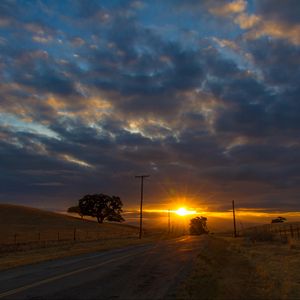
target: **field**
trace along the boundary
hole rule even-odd
[[[1,205],[0,206],[0,245],[7,245],[43,241],[60,241],[77,240],[75,241],[92,240],[118,237],[133,237],[137,235],[137,228],[135,227],[121,224],[111,224],[107,223],[99,224],[93,221],[76,218],[55,213],[32,208],[10,205]]]
[[[28,207],[0,204],[0,270],[16,266],[40,261],[89,252],[108,249],[141,243],[138,237],[138,228],[133,226],[113,223],[107,223],[99,224],[95,222],[81,219]],[[154,238],[146,235],[143,243]]]
[[[269,299],[300,299],[300,246],[299,233],[300,223],[292,223],[276,224],[251,227],[239,233],[244,235],[234,239],[230,234],[210,234],[203,237],[203,244],[192,272],[185,282],[178,289],[176,293],[178,299],[217,299],[222,300],[233,299],[254,299],[258,300]],[[26,207],[9,205],[0,205],[0,270],[27,264],[95,251],[104,250],[154,241],[170,237],[159,232],[152,234],[146,233],[142,240],[138,240],[138,228],[129,225],[108,223],[98,224],[96,222]]]
[[[205,246],[198,256],[196,264],[192,273],[184,285],[182,285],[178,291],[178,299],[217,299],[222,300],[233,299],[254,299],[258,300],[279,299],[300,299],[300,242],[296,239],[290,239],[283,241],[279,239],[260,241],[246,237],[242,237],[236,238],[217,235],[209,235],[205,237]]]
[[[256,226],[247,228],[239,232],[240,235],[246,237],[250,238],[251,240],[264,241],[280,240],[282,242],[286,242],[289,240],[300,240],[300,222],[285,222],[283,223],[265,224],[260,226]]]

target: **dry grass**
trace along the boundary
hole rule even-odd
[[[274,241],[279,240],[283,242],[287,242],[287,240],[291,238],[300,239],[300,222],[286,222],[282,223],[265,224],[260,226],[251,227],[244,229],[241,233],[242,236],[248,237],[256,241]]]
[[[262,283],[264,292],[264,299],[300,299],[300,241],[289,239],[287,244],[279,241],[255,243],[251,245],[240,241],[236,241],[237,249],[240,249],[249,260],[254,264],[256,273]]]
[[[133,236],[137,236],[137,228],[129,225],[108,223],[99,224],[95,222],[81,219],[33,208],[19,206],[4,204],[0,204],[0,244],[8,244],[15,243],[15,238],[17,243],[24,243],[38,241],[55,241],[59,239],[62,240],[73,240],[74,228],[76,228],[76,240],[89,240],[101,238],[124,237]]]
[[[279,242],[259,242],[253,243],[242,238],[225,238],[206,236],[204,243],[204,247],[199,256],[194,271],[188,280],[180,290],[178,294],[178,299],[218,299],[222,300],[233,299],[259,299],[263,300],[274,299],[300,299],[300,246],[298,240],[288,244],[283,244]]]
[[[50,260],[92,252],[101,251],[118,248],[125,247],[131,245],[136,245],[144,243],[151,242],[158,239],[160,237],[154,236],[141,239],[140,241],[137,237],[131,238],[123,238],[99,241],[81,242],[58,244],[52,247],[40,248],[19,252],[4,253],[0,257],[0,271],[3,270],[18,266],[36,263],[43,261]]]
[[[32,263],[90,252],[104,250],[142,243],[148,242],[162,238],[160,234],[153,234],[145,238],[141,242],[138,238],[138,230],[136,227],[122,224],[105,223],[101,224],[91,221],[84,220],[54,213],[26,207],[0,204],[0,209],[0,270]],[[74,228],[76,228],[76,242],[73,241]],[[14,234],[17,234],[17,243],[14,242]],[[58,232],[60,232],[60,240],[58,241]]]

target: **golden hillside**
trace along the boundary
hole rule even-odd
[[[135,227],[127,225],[115,223],[107,223],[99,224],[93,221],[73,217],[52,212],[29,207],[6,204],[0,204],[0,243],[9,243],[17,239],[18,242],[34,241],[40,239],[40,240],[67,239],[72,239],[74,233],[74,229],[76,229],[76,238],[81,240],[88,239],[99,238],[115,237],[120,236],[134,235],[138,232]]]

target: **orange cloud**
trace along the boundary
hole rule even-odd
[[[222,5],[215,7],[211,8],[209,11],[214,14],[216,15],[225,16],[239,13],[244,12],[247,6],[247,4],[245,0],[238,0],[228,3],[226,3]]]
[[[239,14],[234,20],[235,23],[239,25],[242,29],[248,29],[253,27],[261,21],[261,18],[256,15],[250,15],[243,13],[241,14]]]
[[[281,21],[269,19],[265,19],[263,15],[248,14],[246,13],[247,3],[245,0],[237,0],[218,6],[214,7],[209,10],[212,14],[229,18],[242,29],[247,30],[246,37],[250,39],[255,39],[259,38],[263,36],[268,36],[276,38],[285,39],[294,44],[299,45],[300,43],[300,24],[294,25],[288,24]]]
[[[296,45],[300,45],[300,25],[290,25],[283,23],[271,21],[263,21],[259,22],[257,26],[247,33],[247,37],[251,39],[255,39],[265,35],[273,37],[282,39],[286,39],[290,42]]]

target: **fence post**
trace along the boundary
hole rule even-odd
[[[291,237],[294,238],[294,234],[293,227],[291,224],[290,227]]]
[[[74,228],[73,236],[73,240],[76,241],[76,228]]]
[[[286,226],[284,229],[285,239],[286,242],[288,238],[288,230]]]
[[[297,231],[297,238],[300,239],[300,234],[298,224],[296,229]]]

